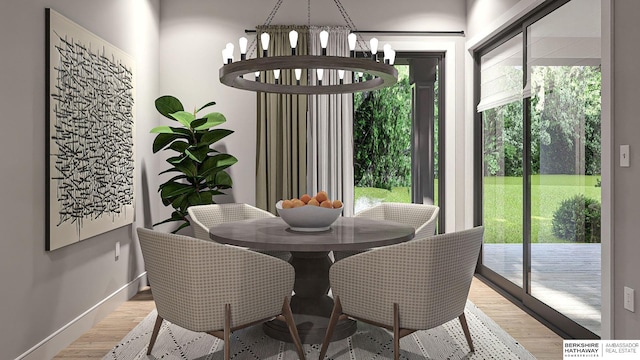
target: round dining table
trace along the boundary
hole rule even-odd
[[[329,269],[333,262],[329,256],[330,251],[362,250],[390,245],[407,241],[414,237],[416,231],[413,227],[391,221],[357,217],[340,217],[331,226],[329,230],[314,232],[293,231],[280,217],[227,222],[209,229],[211,239],[217,242],[261,250],[287,251],[291,253],[290,263],[295,270],[294,294],[291,299],[291,306],[302,343],[319,344],[323,340],[333,306],[333,300],[328,294],[330,288],[329,279]],[[283,341],[292,342],[289,331],[285,323],[277,320],[264,323],[263,329],[268,336]],[[355,333],[357,327],[355,321],[347,319],[339,322],[334,331],[331,341],[343,339]]]

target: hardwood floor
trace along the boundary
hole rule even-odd
[[[551,330],[484,283],[476,278],[474,278],[471,287],[469,298],[479,308],[502,328],[521,344],[538,359],[544,359],[553,360],[562,359],[562,338]]]
[[[469,299],[528,350],[538,359],[562,359],[562,338],[496,292],[481,281],[474,278],[471,288]],[[106,354],[155,307],[150,291],[145,289],[125,303],[65,349],[53,359],[76,360],[101,359]]]

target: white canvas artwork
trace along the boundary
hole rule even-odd
[[[134,61],[130,56],[99,37],[51,9],[46,9],[47,29],[47,73],[47,120],[48,158],[47,175],[48,207],[46,250],[51,251],[132,223],[134,218]]]

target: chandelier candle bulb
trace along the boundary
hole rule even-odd
[[[268,50],[270,38],[270,36],[269,34],[265,32],[266,33],[262,33],[260,37],[263,50],[263,57],[267,57],[268,55]]]
[[[297,68],[297,69],[294,70],[296,79],[297,85],[300,85],[300,81],[301,77],[302,69]]]
[[[391,48],[390,44],[386,43],[383,47],[384,58],[383,59],[385,64],[390,64]]]
[[[318,81],[318,85],[322,85],[323,73],[323,69],[317,69],[317,75]]]
[[[392,49],[390,50],[389,65],[394,65],[395,61],[396,53],[396,51]]]
[[[348,36],[348,42],[350,51],[350,55],[351,57],[355,57],[355,50],[356,46],[357,36],[355,33],[350,33]]]
[[[240,37],[239,40],[239,47],[241,55],[241,60],[246,60],[246,54],[247,50],[248,40],[246,37]]]
[[[233,58],[234,46],[232,43],[227,43],[226,46],[225,51],[226,49],[226,63],[229,64],[233,62]]]
[[[378,40],[378,39],[374,37],[370,39],[370,48],[372,55],[372,60],[377,61]]]
[[[298,32],[295,30],[293,30],[289,32],[289,37],[291,49],[291,53],[292,55],[296,55],[296,50],[298,38]]]
[[[275,69],[273,70],[275,81],[276,85],[277,84],[279,83],[280,69]]]
[[[322,55],[325,56],[327,55],[327,49],[329,34],[326,30],[322,30],[319,35],[320,39],[320,43],[322,48]]]
[[[340,69],[339,71],[338,69],[338,72],[340,84],[343,84],[344,82],[344,78],[345,70]]]
[[[253,74],[255,75],[255,81],[259,81],[260,79],[260,73],[261,72],[257,71]]]
[[[230,50],[229,48],[226,48],[222,50],[223,64],[231,64],[233,61],[233,54]]]

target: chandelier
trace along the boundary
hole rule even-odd
[[[369,43],[371,56],[367,56],[365,46],[356,49],[357,43],[364,44],[350,18],[339,0],[333,0],[351,31],[348,37],[349,56],[326,56],[329,34],[325,29],[319,33],[322,55],[298,55],[296,50],[298,34],[294,29],[289,34],[292,55],[280,56],[269,56],[269,47],[270,35],[265,32],[259,35],[263,51],[263,57],[247,58],[247,37],[239,38],[240,61],[234,61],[234,45],[230,43],[222,50],[223,64],[219,71],[220,82],[230,87],[259,92],[289,94],[336,94],[369,91],[391,86],[397,82],[397,71],[394,67],[395,51],[386,43],[383,48],[384,54],[382,62],[378,58],[378,39],[372,38]],[[285,84],[279,81],[282,70],[293,70],[296,80],[295,84]],[[337,70],[339,82],[333,85],[323,81],[324,70]],[[283,0],[278,0],[265,25],[270,25]],[[305,69],[308,75],[315,71],[317,79],[307,79],[306,84],[301,84],[301,76]],[[266,72],[273,72],[273,81],[267,80]],[[359,49],[365,56],[360,58],[355,55]],[[308,0],[308,13],[310,23],[310,0]]]

